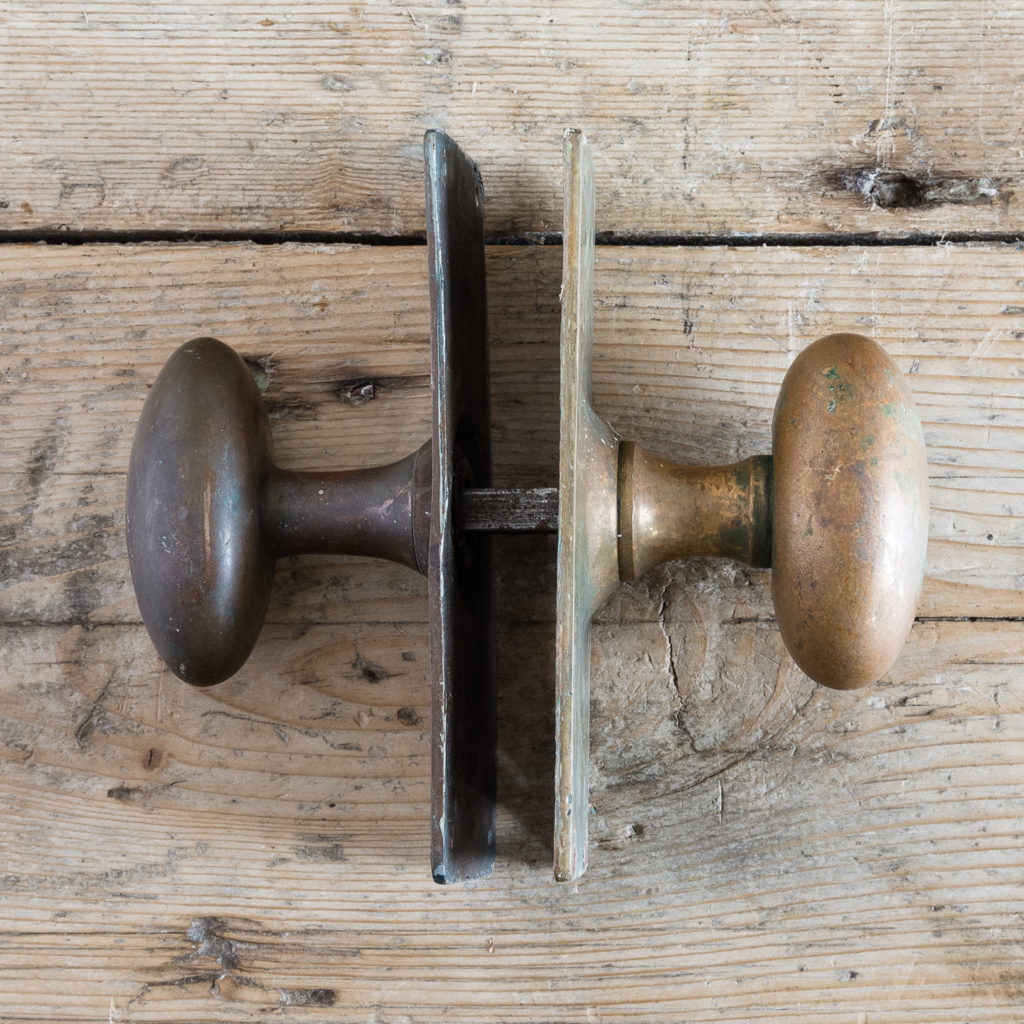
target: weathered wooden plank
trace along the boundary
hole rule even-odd
[[[827,0],[704,0],[671,8],[629,0],[600,0],[582,5],[463,3],[292,3],[277,11],[245,3],[44,0],[0,5],[3,94],[0,230],[132,230],[424,232],[421,136],[431,126],[450,131],[480,162],[488,188],[488,229],[502,234],[557,230],[561,220],[560,135],[567,126],[587,129],[597,155],[598,230],[623,232],[1022,231],[1021,108],[1024,81],[1015,56],[1024,46],[1024,12],[1018,4],[952,4],[934,0],[852,0],[839,7]]]
[[[424,249],[229,246],[17,247],[0,250],[0,313],[3,323],[0,472],[7,478],[0,499],[7,571],[0,607],[9,618],[60,621],[85,612],[128,617],[119,505],[134,423],[149,383],[170,351],[193,334],[214,333],[240,348],[262,376],[281,463],[294,468],[362,466],[396,459],[423,443],[429,423],[429,315]],[[866,331],[882,342],[911,376],[929,447],[933,507],[924,615],[1024,615],[1021,556],[1024,545],[1023,310],[1021,255],[1013,246],[919,249],[604,249],[599,258],[595,393],[598,407],[620,432],[681,460],[724,463],[769,448],[771,411],[782,375],[797,351],[817,335],[848,328]],[[557,249],[498,247],[489,250],[495,482],[520,486],[551,484],[557,465]],[[369,576],[387,581],[363,612],[332,612],[331,619],[389,618],[387,586],[406,592],[405,573],[376,567]],[[771,614],[766,589],[759,584],[751,615]],[[48,580],[70,573],[65,596],[57,599]],[[300,573],[337,571],[300,563]],[[83,604],[75,589],[99,590]]]
[[[682,599],[657,623],[596,627],[593,845],[589,875],[576,890],[550,880],[550,712],[537,697],[550,688],[546,625],[503,630],[500,842],[494,879],[439,891],[427,874],[428,734],[394,717],[396,702],[427,698],[427,687],[399,674],[368,684],[336,676],[327,687],[304,686],[287,670],[319,648],[324,669],[334,640],[327,626],[288,646],[284,662],[258,663],[245,680],[210,691],[192,691],[147,665],[139,627],[2,629],[3,662],[22,668],[2,675],[3,926],[0,930],[0,1012],[22,1020],[244,1020],[251,1011],[319,1007],[325,1019],[581,1020],[756,1019],[770,1021],[963,1021],[1011,1021],[1019,1011],[1021,796],[1020,746],[1024,739],[1018,624],[938,623],[915,627],[905,676],[863,698],[816,689],[786,664],[776,634],[752,622],[730,627],[717,649],[732,652],[713,675],[690,681],[681,662],[677,682],[646,654],[671,634],[680,651],[699,644]],[[773,690],[761,691],[751,663],[774,662]],[[423,649],[426,627],[396,647]],[[356,705],[374,712],[365,726],[351,720]]]
[[[599,249],[596,392],[601,413],[646,444],[700,462],[743,456],[768,444],[771,403],[788,361],[813,336],[847,326],[874,334],[911,375],[930,445],[934,511],[923,617],[891,674],[866,694],[815,689],[786,656],[773,622],[766,574],[704,561],[663,567],[618,592],[594,621],[591,868],[576,889],[551,882],[554,552],[552,537],[498,537],[499,805],[497,866],[493,879],[439,890],[429,879],[428,633],[423,579],[402,568],[334,557],[282,563],[264,635],[241,674],[213,690],[192,690],[171,677],[152,652],[127,583],[121,500],[134,420],[158,365],[181,339],[214,332],[242,348],[264,380],[282,463],[364,465],[408,452],[427,433],[429,315],[423,247],[227,246],[0,247],[0,524],[0,1015],[17,1020],[251,1020],[253,1012],[300,1020],[519,1020],[1005,1022],[1019,1019],[1024,712],[1021,582],[1021,254],[1009,246],[881,250]],[[558,249],[493,247],[489,255],[496,480],[522,486],[551,480],[557,457]]]

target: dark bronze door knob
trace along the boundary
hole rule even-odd
[[[561,351],[560,535],[558,552],[555,873],[560,880],[576,879],[586,870],[589,776],[590,620],[621,580],[630,580],[663,560],[698,555],[724,556],[773,570],[773,592],[779,628],[790,654],[811,679],[845,690],[874,681],[892,665],[911,629],[922,583],[928,524],[927,469],[921,426],[899,369],[875,342],[856,334],[836,334],[818,340],[796,358],[782,383],[773,423],[773,453],[725,467],[681,467],[620,437],[592,410],[590,381],[593,341],[594,193],[592,159],[583,134],[569,131],[565,141],[565,246]]]
[[[398,462],[370,470],[296,474],[273,463],[270,429],[258,390],[243,360],[227,346],[209,337],[184,344],[165,365],[145,402],[131,454],[126,497],[126,526],[131,572],[142,617],[160,655],[180,678],[202,687],[222,681],[240,669],[256,642],[267,609],[276,558],[297,553],[347,553],[388,558],[427,575],[431,632],[432,725],[432,857],[434,878],[441,883],[489,874],[493,864],[495,801],[495,694],[489,528],[490,455],[482,185],[475,164],[445,135],[430,131],[425,140],[428,253],[431,285],[433,410],[431,439]],[[474,509],[484,528],[456,536],[462,489],[477,488]]]
[[[302,474],[280,469],[273,461],[270,425],[251,372],[236,351],[214,338],[201,338],[182,345],[163,367],[147,398],[137,428],[130,464],[126,518],[131,570],[141,613],[160,656],[179,677],[193,685],[210,686],[231,677],[247,659],[263,626],[276,558],[303,553],[340,553],[378,556],[426,573],[431,475],[430,444],[391,465],[367,470]]]

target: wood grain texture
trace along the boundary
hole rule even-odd
[[[774,395],[789,360],[812,337],[849,326],[880,339],[909,376],[929,443],[933,515],[923,614],[892,674],[866,694],[816,689],[789,661],[773,623],[767,574],[707,560],[663,567],[619,591],[594,621],[591,868],[577,887],[552,882],[554,545],[549,536],[497,540],[500,690],[498,861],[493,879],[444,889],[429,881],[429,697],[425,583],[409,570],[355,559],[303,557],[281,564],[262,641],[238,677],[209,691],[189,690],[157,662],[127,584],[121,501],[133,425],[157,368],[181,339],[210,332],[240,347],[264,388],[284,466],[365,465],[407,453],[426,436],[430,405],[425,248],[210,245],[202,246],[0,247],[0,809],[0,1018],[21,1021],[500,1021],[1018,1022],[1022,1003],[1024,658],[1021,581],[1023,270],[1015,246],[890,249],[599,249],[595,402],[619,430],[677,457],[712,463],[767,449]],[[499,247],[488,250],[496,481],[518,486],[551,482],[557,461],[558,249]]]
[[[258,5],[243,1],[10,0],[0,4],[2,56],[0,230],[342,231],[399,234],[424,232],[421,138],[427,127],[448,130],[480,162],[488,191],[487,224],[491,232],[516,234],[559,229],[561,132],[572,125],[587,130],[597,155],[598,230],[628,233],[1024,231],[1021,158],[1024,81],[1016,56],[1024,46],[1024,9],[1017,3],[956,4],[933,0],[708,0],[669,6],[638,0],[603,0],[582,4],[494,4],[485,0]]]

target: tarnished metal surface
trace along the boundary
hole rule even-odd
[[[790,654],[810,677],[833,688],[850,689],[875,681],[891,667],[911,629],[922,583],[928,524],[927,470],[922,431],[908,391],[896,365],[874,341],[852,333],[821,338],[802,352],[788,372],[779,394],[773,429],[773,456],[755,457],[729,467],[678,467],[626,441],[620,447],[620,577],[629,580],[663,560],[694,555],[725,555],[758,567],[772,565],[777,621]]]
[[[275,468],[266,478],[262,493],[261,522],[267,545],[276,557],[309,553],[336,553],[384,558],[426,574],[431,451],[427,444],[393,464],[365,469],[322,473],[288,471]]]
[[[697,467],[674,464],[630,441],[620,443],[619,472],[619,575],[622,580],[633,580],[655,565],[670,559],[699,556],[725,556],[760,568],[771,565],[771,457],[758,455],[725,467]]]
[[[556,795],[554,838],[554,872],[559,881],[577,879],[586,869],[589,798],[590,622],[593,612],[607,599],[617,583],[616,490],[618,437],[593,411],[591,403],[591,370],[593,339],[593,293],[595,201],[592,158],[584,135],[572,130],[564,138],[565,161],[560,390],[559,530],[556,619]]]
[[[431,132],[424,138],[433,338],[434,421],[431,441],[401,461],[375,470],[304,474],[278,469],[272,462],[269,424],[252,377],[241,358],[219,340],[201,339],[182,346],[163,369],[145,404],[132,453],[127,496],[128,543],[133,578],[143,618],[161,656],[180,677],[200,686],[216,683],[238,671],[256,642],[266,610],[276,556],[301,553],[334,552],[384,557],[429,574],[433,696],[432,874],[440,883],[489,874],[494,863],[496,702],[489,536],[460,524],[460,495],[464,488],[487,488],[490,482],[486,307],[481,181],[474,164],[445,135]],[[501,507],[516,513],[507,524],[483,523],[482,528],[543,529],[558,516],[550,495],[477,492],[477,511]]]
[[[779,626],[788,649],[802,669],[817,681],[843,690],[875,681],[891,667],[911,628],[922,584],[928,529],[927,465],[922,430],[908,390],[896,365],[875,342],[856,334],[836,334],[820,339],[799,354],[785,377],[777,403],[773,427],[774,469],[773,592]]]
[[[517,488],[463,489],[459,497],[459,528],[463,530],[496,533],[538,532],[543,533],[558,532],[558,490],[554,487],[543,488]]]
[[[429,586],[433,704],[432,862],[434,880],[443,883],[488,875],[493,870],[496,784],[496,695],[490,536],[458,530],[456,501],[462,487],[486,488],[490,483],[488,352],[483,227],[483,188],[476,166],[446,135],[429,131],[425,139],[427,227],[433,339],[434,463],[429,552]]]
[[[210,685],[232,676],[246,660],[259,634],[269,598],[275,561],[260,528],[260,494],[272,464],[269,425],[250,371],[233,350],[212,338],[201,338],[181,346],[162,369],[145,402],[136,431],[129,465],[126,501],[126,531],[131,573],[142,618],[160,656],[179,677],[194,685]]]
[[[309,552],[358,554],[386,558],[425,572],[430,454],[428,446],[393,464],[373,469],[330,473],[296,473],[274,466],[269,423],[256,385],[242,358],[217,339],[201,338],[182,345],[166,363],[148,395],[136,431],[129,467],[126,501],[126,530],[131,571],[142,618],[160,655],[179,677],[195,685],[212,685],[233,675],[246,660],[259,635],[269,598],[275,559],[280,556]]]

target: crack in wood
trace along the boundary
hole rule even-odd
[[[946,244],[1013,244],[1024,241],[1024,229],[1008,231],[920,231],[864,232],[645,232],[615,231],[597,232],[597,246],[664,247],[868,247],[928,247]],[[305,230],[281,231],[76,230],[55,228],[0,230],[0,244],[50,244],[64,246],[100,244],[123,245],[150,244],[250,244],[264,246],[295,244],[380,247],[425,247],[426,236],[414,233],[392,234]],[[562,238],[560,231],[528,231],[487,235],[485,241],[487,246],[561,246]],[[922,187],[923,204],[937,204],[938,186],[927,182]],[[969,194],[947,183],[949,196]],[[953,197],[943,201],[954,204]]]

